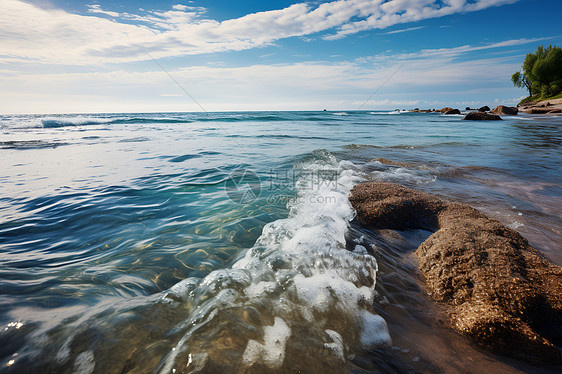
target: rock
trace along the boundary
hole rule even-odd
[[[493,114],[488,114],[484,112],[470,112],[462,119],[465,120],[501,120],[501,117],[497,115]]]
[[[439,112],[444,113],[448,111],[454,109],[450,107],[445,107],[441,109],[440,108]]]
[[[386,165],[405,168],[420,170],[433,170],[427,166],[423,164],[412,163],[410,162],[405,162],[395,161],[384,158],[375,158],[377,159],[373,159],[370,161],[375,161],[380,163]]]
[[[553,110],[552,108],[540,107],[532,107],[532,108],[524,110],[523,112],[529,114],[546,114],[552,111]]]
[[[447,306],[451,326],[458,332],[466,336],[479,345],[494,352],[541,364],[561,364],[562,360],[558,347],[562,344],[562,268],[549,262],[518,233],[467,205],[443,201],[432,195],[408,189],[395,184],[370,182],[354,186],[349,199],[356,211],[359,222],[369,228],[394,229],[423,229],[436,231],[415,250],[420,268],[433,298]]]
[[[431,109],[426,109],[428,110],[421,110],[418,112],[425,113],[430,113],[431,111]]]
[[[518,113],[518,108],[516,107],[511,107],[500,105],[498,106],[489,112],[491,113],[501,115],[517,115]]]
[[[529,114],[551,114],[562,113],[557,111],[562,109],[562,98],[560,99],[551,99],[547,101],[542,101],[528,102],[520,105],[522,111]]]
[[[456,114],[461,114],[460,110],[458,109],[453,109],[449,110],[445,112],[443,113],[447,115]]]
[[[482,106],[484,107],[480,107],[478,110],[478,111],[483,112],[489,111],[491,109],[487,106]]]

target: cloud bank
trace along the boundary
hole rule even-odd
[[[512,55],[499,57],[492,54],[469,60],[463,59],[466,55],[483,49],[493,51],[497,49],[528,44],[543,39],[514,39],[479,46],[467,45],[445,49],[426,49],[416,53],[380,55],[339,62],[315,61],[280,64],[254,64],[238,67],[189,66],[170,69],[170,74],[209,110],[305,110],[327,108],[351,109],[380,107],[388,109],[414,106],[435,107],[455,104],[452,98],[468,96],[486,100],[487,95],[499,95],[511,86],[509,74],[519,68],[520,60]],[[166,74],[151,64],[151,70],[135,71],[120,69],[114,71],[37,74],[12,74],[5,70],[0,76],[0,87],[19,87],[4,93],[0,92],[0,102],[15,113],[29,111],[28,103],[34,101],[33,112],[130,111],[196,111],[201,110]],[[372,101],[365,103],[375,90],[379,92]],[[501,99],[503,104],[512,104],[513,100]],[[467,101],[464,105],[479,105]]]
[[[122,13],[103,9],[97,4],[88,5],[86,15],[74,14],[58,9],[43,9],[19,0],[1,0],[0,8],[0,62],[40,62],[54,64],[79,65],[140,61],[150,59],[149,54],[155,58],[159,58],[227,51],[237,51],[269,45],[280,39],[308,36],[315,34],[327,40],[339,39],[358,32],[373,29],[382,29],[395,25],[459,13],[476,11],[490,7],[513,3],[519,0],[339,0],[314,6],[304,3],[297,3],[282,9],[253,13],[238,18],[219,21],[205,17],[206,9],[178,4],[167,11],[145,11],[140,14]]]

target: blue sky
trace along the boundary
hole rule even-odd
[[[562,0],[365,0],[300,1],[214,0],[171,1],[44,0],[0,0],[0,113],[41,113],[199,111],[201,107],[185,94],[176,81],[208,111],[239,110],[336,110],[458,107],[501,104],[514,105],[526,92],[511,85],[510,75],[519,69],[526,53],[536,50],[538,45],[562,44]]]

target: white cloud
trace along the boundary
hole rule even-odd
[[[119,17],[120,15],[120,13],[102,10],[100,5],[98,4],[93,4],[91,5],[87,5],[88,8],[88,12],[93,13],[104,14],[113,17]]]
[[[368,61],[351,61],[341,62],[313,61],[298,63],[269,65],[257,64],[242,67],[198,66],[170,69],[170,74],[208,110],[305,109],[324,108],[357,109],[374,92],[380,88],[365,108],[387,108],[415,106],[443,106],[452,102],[452,97],[480,99],[489,91],[495,97],[514,97],[518,92],[510,84],[510,74],[519,68],[519,64],[506,57],[482,58],[475,60],[463,61],[457,57],[476,48],[498,48],[505,45],[516,45],[516,41],[504,41],[479,47],[465,46],[416,54],[417,58],[408,61],[396,72],[403,61],[403,55],[388,55]],[[100,72],[52,74],[13,74],[5,69],[0,76],[0,87],[11,87],[10,91],[0,95],[0,112],[45,111],[63,112],[92,111],[162,111],[166,110],[187,111],[199,109],[155,63],[153,70],[132,72],[123,70]],[[433,99],[442,95],[448,103]]]
[[[427,26],[420,26],[418,27],[412,27],[404,29],[396,30],[387,32],[386,34],[394,34],[399,33],[412,31],[425,28]]]
[[[371,29],[383,29],[393,25],[419,21],[425,19],[436,18],[457,13],[481,10],[490,7],[514,3],[520,0],[477,0],[470,2],[467,0],[444,0],[440,1],[426,0],[393,0],[389,1],[377,0],[370,1],[349,1],[349,3],[356,3],[360,12],[361,20],[342,24],[338,31],[334,34],[326,37],[326,39],[338,39],[354,33]]]
[[[387,60],[400,61],[413,61],[421,59],[434,58],[439,58],[451,60],[464,54],[476,51],[480,51],[500,48],[516,46],[534,43],[555,38],[556,37],[541,37],[539,38],[526,38],[514,39],[493,43],[478,46],[470,45],[465,45],[451,48],[425,49],[412,53],[407,53],[388,55],[383,54],[367,57],[362,57],[356,60],[360,63],[371,63],[375,62],[380,63]]]
[[[95,4],[88,6],[88,16],[72,14],[62,10],[40,8],[20,0],[1,0],[0,5],[0,60],[38,61],[59,64],[77,64],[108,63],[148,60],[147,51],[156,58],[225,51],[235,51],[268,45],[280,39],[298,36],[304,36],[335,29],[335,33],[324,38],[335,39],[364,30],[389,26],[461,12],[467,12],[514,2],[519,0],[442,0],[338,0],[321,4],[315,7],[302,2],[281,9],[249,14],[239,18],[220,21],[204,18],[205,8],[176,4],[168,12],[146,11],[142,15],[109,11]]]

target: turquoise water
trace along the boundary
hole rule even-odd
[[[369,372],[354,358],[367,356],[380,371],[373,351],[392,344],[394,322],[377,306],[384,295],[376,286],[381,259],[366,255],[358,233],[348,228],[354,214],[345,197],[354,184],[368,180],[391,181],[471,204],[520,232],[553,261],[562,265],[561,219],[562,201],[562,117],[505,116],[502,122],[461,121],[461,117],[436,114],[377,112],[242,112],[238,113],[181,113],[0,116],[0,327],[0,371],[13,372],[198,372]],[[375,158],[411,163],[405,167],[389,166]]]

